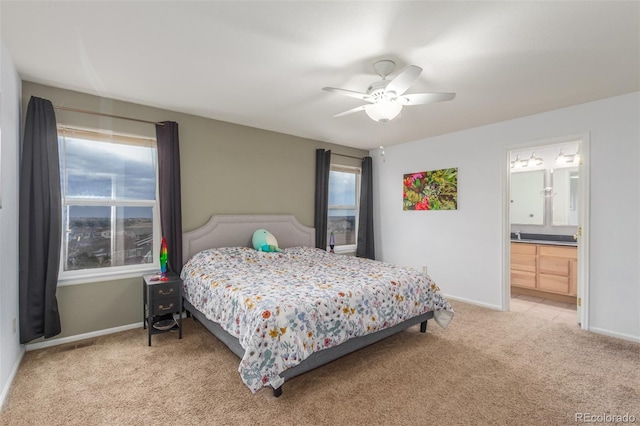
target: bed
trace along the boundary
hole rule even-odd
[[[183,235],[183,293],[185,309],[241,359],[239,372],[244,383],[254,392],[264,387],[271,387],[275,397],[282,395],[282,385],[287,380],[420,323],[420,332],[426,332],[427,321],[433,318],[441,327],[446,327],[453,316],[453,311],[429,277],[412,269],[370,260],[333,254],[315,248],[315,230],[300,224],[293,215],[218,215],[211,218],[207,224]],[[281,252],[266,253],[253,250],[251,240],[256,229],[266,229],[277,238]]]

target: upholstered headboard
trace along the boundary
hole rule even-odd
[[[276,237],[279,248],[302,246],[315,247],[315,229],[300,224],[293,215],[214,215],[206,224],[201,227],[183,234],[183,262],[187,262],[193,255],[207,248],[232,247],[252,247],[252,236],[256,229],[266,229]]]

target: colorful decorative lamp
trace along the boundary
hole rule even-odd
[[[164,237],[162,239],[160,251],[160,271],[162,276],[166,276],[167,271],[168,251],[166,241]]]

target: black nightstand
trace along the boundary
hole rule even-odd
[[[182,312],[183,308],[181,291],[183,282],[181,278],[174,273],[166,273],[167,281],[158,280],[159,274],[147,275],[143,276],[143,327],[149,329],[148,340],[148,345],[151,346],[151,335],[171,331],[173,327],[165,330],[154,328],[154,323],[161,315],[178,313],[178,318],[177,325],[179,329],[178,334],[180,340],[182,337]]]

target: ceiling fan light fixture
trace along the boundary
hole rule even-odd
[[[372,120],[383,123],[391,120],[398,116],[402,109],[402,105],[401,103],[383,99],[376,103],[369,105],[365,106],[365,112]]]
[[[409,65],[392,79],[386,79],[394,69],[395,63],[390,60],[383,60],[374,63],[374,69],[381,79],[370,84],[366,93],[331,87],[324,87],[323,90],[362,100],[369,103],[334,115],[334,117],[339,117],[364,110],[373,121],[385,123],[392,120],[400,114],[403,106],[410,106],[451,100],[455,97],[455,93],[442,93],[436,92],[404,94],[418,78],[423,69],[415,65]]]

